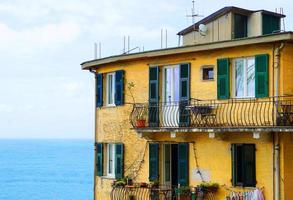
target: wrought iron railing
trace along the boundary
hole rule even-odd
[[[161,186],[157,188],[148,187],[130,186],[121,186],[117,187],[113,187],[111,192],[110,195],[110,199],[113,200],[188,200],[192,199],[203,200],[214,200],[215,198],[215,194],[214,196],[215,191],[204,190],[200,188],[195,187],[193,193],[192,191],[185,193],[178,192],[178,189],[175,187],[169,187]]]
[[[134,128],[175,128],[179,127],[198,128],[228,128],[232,127],[247,128],[283,127],[293,127],[293,96],[281,96],[283,97],[255,98],[219,100],[204,100],[192,99],[188,101],[174,102],[147,103],[141,104],[134,104],[133,109],[130,115],[130,122]]]

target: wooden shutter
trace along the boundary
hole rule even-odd
[[[102,107],[103,105],[103,74],[96,74],[96,107]]]
[[[96,166],[97,176],[103,176],[103,143],[96,143]]]
[[[149,146],[149,179],[150,181],[154,181],[159,180],[159,144],[155,143],[150,143]]]
[[[247,37],[247,16],[239,14],[234,14],[234,38],[237,39],[235,38],[240,38]]]
[[[124,103],[124,71],[122,70],[118,70],[120,71],[116,71],[115,76],[115,104],[116,106],[123,105]]]
[[[227,58],[223,59],[218,59],[217,62],[217,95],[218,99],[228,99],[230,96],[230,76],[229,63],[229,59]]]
[[[266,14],[262,14],[262,34],[264,35],[269,34],[276,33],[280,31],[280,18],[278,17]]]
[[[154,127],[158,127],[159,125],[159,106],[158,108],[159,102],[159,67],[155,66],[157,67],[150,67],[149,70],[149,126]]]
[[[231,146],[231,150],[232,166],[232,184],[233,186],[237,186],[237,146],[236,144],[232,144]]]
[[[119,144],[115,144],[115,178],[123,178],[124,170],[124,147],[122,143],[117,143]]]
[[[180,104],[179,105],[179,126],[183,127],[185,126],[189,126],[189,120],[190,122],[189,116],[189,112],[190,111],[186,110],[186,106],[189,104],[190,94],[190,65],[189,63],[185,63],[180,65],[179,93]]]
[[[270,96],[269,95],[269,77],[268,73],[269,63],[269,55],[267,54],[263,54],[261,55],[256,55],[255,58],[255,94],[256,98],[261,98]]]
[[[189,183],[189,144],[187,143],[179,143],[178,146],[178,184],[183,185],[188,185]]]
[[[256,183],[256,174],[255,153],[255,145],[253,144],[243,144],[243,182],[243,186],[246,187],[255,187]]]

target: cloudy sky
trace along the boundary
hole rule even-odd
[[[168,46],[175,46],[177,42],[176,33],[191,24],[191,19],[185,18],[186,12],[190,13],[191,5],[191,0],[149,0],[145,1],[131,0],[28,0],[0,0],[0,59],[1,63],[0,82],[0,138],[93,138],[94,114],[93,110],[94,100],[94,82],[93,75],[85,71],[81,71],[80,63],[93,58],[93,43],[102,41],[102,56],[107,56],[115,54],[120,54],[123,48],[123,36],[128,34],[131,38],[131,47],[142,46],[147,50],[160,48],[160,32],[161,28],[168,29]],[[291,0],[237,0],[233,1],[225,0],[196,0],[196,9],[200,14],[207,15],[226,5],[231,5],[253,9],[266,9],[274,11],[276,7],[283,7],[286,15],[286,30],[293,30],[293,5]]]

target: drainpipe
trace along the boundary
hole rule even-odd
[[[274,200],[280,200],[280,143],[279,132],[274,132],[273,146],[274,150]],[[274,70],[276,71],[275,76],[274,91],[275,91],[274,95],[276,99],[275,100],[276,107],[275,116],[277,116],[277,112],[279,97],[278,99],[279,93],[279,89],[280,69],[280,53],[284,46],[284,43],[281,43],[281,45],[275,49],[274,50]]]
[[[95,127],[95,137],[94,135],[95,140],[93,141],[95,141],[94,150],[94,179],[93,194],[94,192],[93,196],[93,200],[96,200],[96,161],[97,157],[96,159],[97,151],[96,153],[97,149],[96,147],[97,135],[97,117],[96,100],[96,94],[94,98],[95,100],[94,107],[95,111],[94,124],[95,124],[94,129]],[[90,68],[89,72],[93,73],[95,78],[95,83],[96,81],[96,72],[91,69]],[[95,94],[96,92],[96,83],[95,85]]]

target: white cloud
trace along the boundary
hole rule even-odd
[[[13,111],[13,107],[9,105],[5,104],[0,104],[0,114],[3,113],[9,113]]]
[[[0,23],[0,44],[1,42],[0,50],[4,52],[10,51],[23,52],[38,52],[41,50],[53,49],[73,41],[78,38],[81,32],[79,25],[72,22],[61,22],[57,24],[47,24],[30,28],[26,28],[21,30],[14,29],[3,23]]]

